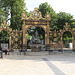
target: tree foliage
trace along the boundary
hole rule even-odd
[[[3,30],[3,31],[0,32],[0,43],[9,43],[9,36],[8,32]]]
[[[24,5],[24,0],[17,0],[11,4],[11,28],[16,29],[20,30],[20,29],[22,25],[21,14],[24,10],[25,4]],[[14,27],[15,28],[13,28],[13,27]]]
[[[36,27],[34,26],[28,29],[28,34],[31,36],[34,35],[35,37],[35,33],[37,30],[38,34],[38,38],[44,40],[45,38],[45,31],[40,27]],[[31,37],[30,37],[30,38],[31,38]]]
[[[5,18],[6,16],[7,20],[10,20],[10,26],[12,29],[16,29],[20,30],[21,28],[22,23],[21,25],[22,21],[21,20],[21,13],[25,10],[26,10],[25,5],[24,0],[0,0],[0,6],[3,10],[5,14]],[[10,18],[9,19],[9,17],[10,17]],[[25,8],[25,9],[24,9],[24,8]]]
[[[72,15],[68,13],[64,12],[62,12],[56,13],[50,5],[46,2],[45,3],[41,3],[39,6],[39,11],[41,11],[43,17],[45,17],[45,16],[48,11],[51,17],[50,26],[50,30],[52,30],[52,31],[56,29],[57,30],[63,29],[63,25],[65,25],[65,22],[68,22],[71,26],[73,29],[75,26],[75,20],[74,20]]]
[[[57,14],[58,18],[57,16],[57,23],[56,21],[57,28],[58,30],[63,29],[63,27],[67,21],[71,26],[73,29],[73,24],[72,24],[74,20],[72,15],[68,14],[70,13],[61,12]]]
[[[9,22],[10,26],[12,29],[17,29],[20,30],[22,25],[21,14],[24,11],[26,12],[26,7],[25,7],[26,4],[25,3],[24,0],[0,0],[0,26],[3,21],[3,20],[6,20],[7,22]],[[3,31],[0,33],[0,42],[7,42],[8,39],[8,36],[7,35],[9,34]],[[7,35],[6,34],[7,34]]]
[[[46,2],[45,3],[41,3],[39,6],[39,10],[42,14],[42,15],[44,18],[47,12],[50,14],[51,20],[50,22],[51,30],[54,30],[56,27],[55,22],[56,24],[57,19],[57,15],[51,6]]]

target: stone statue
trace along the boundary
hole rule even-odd
[[[37,39],[38,37],[38,31],[36,29],[35,36]]]

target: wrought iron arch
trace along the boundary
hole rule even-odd
[[[8,23],[7,25],[5,20],[3,24],[2,22],[0,29],[0,32],[3,30],[7,31],[9,35],[9,50],[11,50],[11,35],[12,29],[8,27]]]
[[[46,32],[46,28],[45,28],[42,26],[40,26],[36,25],[35,27],[39,27],[43,29],[44,31],[45,32]],[[26,28],[26,33],[27,31],[30,27],[34,27],[32,25],[30,26],[28,26],[27,30]]]
[[[67,22],[66,22],[64,26],[63,30],[61,30],[60,34],[61,32],[61,42],[63,45],[63,38],[62,37],[64,33],[68,31],[69,32],[72,34],[72,42],[74,45],[74,38],[73,40],[74,36],[74,31],[73,30]],[[74,49],[74,48],[73,47],[73,49]]]
[[[45,47],[47,51],[47,47],[48,49],[50,44],[49,43],[49,26],[50,16],[48,12],[45,17],[46,18],[43,18],[41,13],[36,7],[33,12],[32,10],[31,14],[30,12],[30,17],[28,19],[25,13],[22,13],[22,17],[23,23],[22,27],[23,31],[23,49],[26,50],[27,48],[26,49],[27,45],[27,31],[29,27],[33,26],[37,26],[43,28],[45,32]]]

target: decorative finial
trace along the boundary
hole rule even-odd
[[[70,26],[70,24],[69,26],[67,21],[64,26],[64,29],[67,30],[71,29]]]
[[[4,24],[6,24],[6,21],[4,19]]]
[[[68,23],[68,22],[66,22],[65,24],[67,27]]]
[[[21,16],[22,20],[27,18],[27,16],[25,12],[23,12]]]
[[[7,22],[4,20],[4,21],[1,25],[1,26],[6,27],[9,25],[5,23]]]
[[[38,8],[34,8],[34,11],[38,11]]]
[[[45,17],[47,20],[50,20],[50,15],[48,11]]]

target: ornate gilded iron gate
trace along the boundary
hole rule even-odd
[[[15,50],[22,50],[22,45],[23,39],[22,41],[23,36],[23,32],[21,31],[14,30],[12,33],[11,38],[11,44],[12,48],[10,49]]]
[[[70,25],[68,25],[67,21],[64,26],[63,31],[62,29],[58,31],[54,30],[56,31],[51,31],[49,32],[50,40],[50,48],[51,50],[54,49],[52,50],[57,49],[61,49],[65,47],[65,45],[63,43],[63,37],[62,37],[64,33],[68,31],[69,33],[70,31],[72,35],[72,39],[73,49],[75,49],[75,29],[73,29],[75,28],[71,29]]]
[[[36,26],[43,28],[43,29],[45,32],[45,47],[47,51],[50,47],[49,40],[49,26],[50,16],[48,12],[45,17],[46,18],[43,18],[41,12],[37,10],[39,9],[35,8],[33,12],[30,13],[30,17],[26,17],[28,16],[24,13],[22,13],[22,19],[23,23],[22,27],[23,31],[23,49],[26,50],[27,50],[27,31],[29,27]]]
[[[1,32],[3,30],[7,31],[9,35],[9,50],[22,50],[22,46],[23,38],[23,31],[13,30],[10,28],[9,29],[8,23],[7,25],[5,20],[3,24],[1,24],[0,31]]]
[[[37,26],[43,28],[45,32],[45,46],[46,50],[49,50],[52,49],[50,50],[55,49],[62,49],[64,47],[62,37],[64,33],[64,32],[69,31],[67,32],[71,32],[72,36],[73,49],[75,49],[75,28],[71,29],[70,27],[71,26],[67,24],[69,23],[65,23],[64,28],[58,31],[54,30],[56,31],[50,31],[50,29],[49,25],[50,27],[49,23],[50,19],[50,15],[47,13],[44,19],[43,16],[42,18],[41,12],[38,11],[36,7],[35,10],[32,12],[31,13],[29,18],[28,19],[25,13],[22,13],[22,22],[23,20],[22,30],[21,31],[15,30],[13,30],[10,28],[9,27],[6,23],[6,22],[5,20],[3,24],[1,24],[0,31],[1,32],[3,30],[7,31],[9,34],[9,50],[27,50],[27,31],[29,27],[33,26]]]
[[[5,20],[3,24],[2,22],[0,29],[0,32],[3,30],[7,31],[9,35],[9,50],[11,50],[11,36],[12,30],[13,29],[9,28],[8,23],[7,25]]]
[[[49,35],[50,33],[50,50],[55,50],[62,49],[63,48],[63,44],[62,44],[60,31],[58,31],[54,30],[56,31],[50,31]]]

